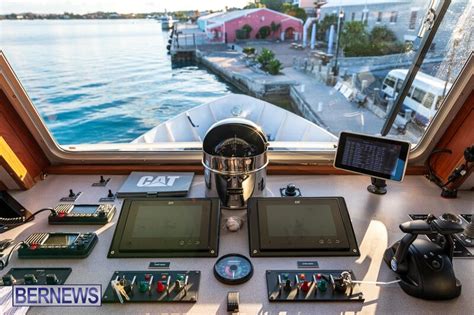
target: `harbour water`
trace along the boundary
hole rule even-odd
[[[172,69],[170,59],[166,51],[168,35],[156,20],[34,20],[30,21],[0,21],[0,46],[48,127],[59,144],[104,143],[129,142],[148,130],[186,110],[230,93],[238,91],[205,69],[197,66],[189,66]]]

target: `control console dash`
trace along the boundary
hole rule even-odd
[[[200,271],[162,271],[158,272],[154,271],[115,271],[103,295],[102,302],[107,303],[140,303],[144,302],[163,303],[170,303],[174,302],[185,303],[194,303],[197,301],[200,278]]]
[[[348,301],[353,301],[364,302],[364,297],[359,284],[355,282],[355,276],[351,270],[307,270],[303,271],[299,270],[266,270],[266,278],[268,294],[268,300],[271,302],[306,302],[329,301],[337,301],[341,302]]]

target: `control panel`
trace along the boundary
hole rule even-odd
[[[350,270],[266,270],[266,279],[268,294],[268,300],[271,302],[306,302],[329,301],[341,301],[339,302],[353,301],[364,302],[364,297],[362,291],[356,281],[354,273]]]
[[[56,225],[65,224],[106,224],[112,219],[116,211],[115,204],[60,204],[54,208],[55,212],[50,214],[48,218],[49,224],[58,224]]]
[[[72,270],[71,268],[11,268],[2,278],[0,282],[0,286],[25,285],[59,285],[64,284],[66,280],[69,276]]]
[[[193,303],[197,301],[201,271],[161,271],[157,272],[143,271],[115,271],[104,293],[102,301],[105,303],[126,303],[149,302],[159,303],[182,302]]]
[[[34,233],[29,236],[18,250],[18,257],[31,259],[38,258],[44,259],[77,258],[84,258],[88,256],[98,241],[98,236],[94,233]]]

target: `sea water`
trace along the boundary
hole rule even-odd
[[[125,143],[131,141],[150,129],[186,110],[237,91],[215,75],[198,66],[188,66],[172,69],[170,58],[166,50],[169,34],[161,29],[161,25],[156,20],[62,20],[0,21],[0,46],[39,113],[59,144]]]

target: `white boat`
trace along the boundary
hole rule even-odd
[[[167,30],[172,28],[174,24],[174,20],[173,17],[166,14],[160,17],[159,20],[161,23],[162,29]]]
[[[131,142],[134,143],[191,142],[202,142],[206,133],[212,124],[224,119],[234,117],[245,118],[254,122],[261,127],[271,142],[309,142],[311,141],[332,143],[337,141],[337,137],[315,124],[297,115],[270,103],[246,95],[236,94],[230,94],[214,101],[198,106],[186,111],[167,121],[160,124]]]

